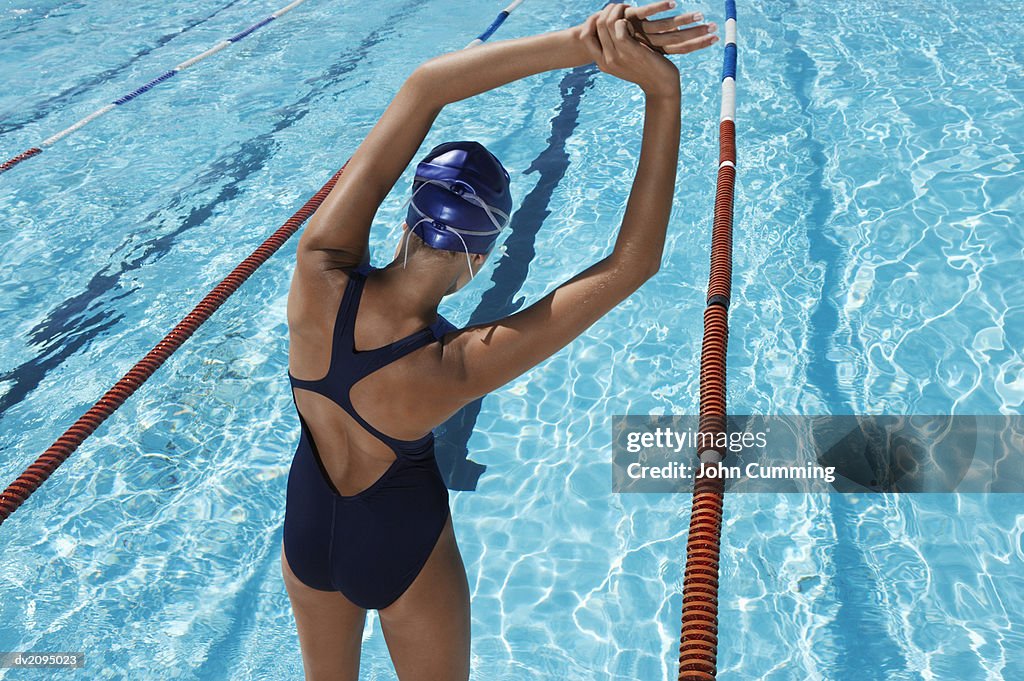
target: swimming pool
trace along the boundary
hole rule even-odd
[[[729,359],[729,409],[738,413],[1020,413],[1024,395],[1020,206],[1021,45],[1013,40],[1024,20],[973,0],[958,4],[741,2],[735,264]],[[460,48],[492,20],[499,3],[364,3],[313,1],[0,177],[4,248],[0,255],[0,322],[6,330],[0,357],[0,474],[10,481],[346,160],[411,68],[440,51]],[[85,650],[89,678],[298,679],[302,663],[278,564],[285,476],[299,434],[286,377],[285,297],[296,247],[293,238],[3,527],[0,650]],[[444,433],[454,518],[473,596],[474,679],[672,679],[675,669],[688,496],[611,494],[610,421],[612,414],[694,413],[717,144],[720,51],[682,59],[684,109],[679,191],[664,265],[655,279],[556,357],[490,396],[460,425]],[[720,596],[719,677],[725,679],[1024,679],[1024,505],[1018,495],[791,496],[737,495],[727,497]],[[517,210],[511,262],[495,260],[443,313],[459,324],[502,313],[538,296],[608,251],[638,156],[640,94],[589,68],[538,76],[445,109],[423,147],[449,139],[481,139],[512,171]],[[198,0],[191,3],[116,3],[26,2],[0,11],[0,143],[7,158],[271,12],[279,3]],[[597,8],[527,1],[495,38],[562,28]],[[408,172],[382,209],[373,243],[378,265],[392,253],[411,176]],[[365,679],[394,678],[379,629],[371,616],[362,660]],[[0,670],[1,679],[50,678],[53,673]],[[684,5],[720,22],[720,3]]]

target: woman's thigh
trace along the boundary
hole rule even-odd
[[[299,636],[306,681],[358,681],[358,676],[362,633],[365,620],[365,610],[353,604],[340,593],[317,590],[303,584],[291,570],[282,546],[281,556],[283,577],[290,598]]]
[[[400,681],[464,681],[469,678],[470,644],[470,622],[469,589],[465,570],[449,517],[440,537],[424,567],[409,588],[391,605],[379,611],[383,633]]]

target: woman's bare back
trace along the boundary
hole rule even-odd
[[[349,393],[354,411],[378,430],[400,440],[415,440],[427,434],[437,423],[431,422],[430,407],[424,415],[422,386],[432,383],[436,391],[440,389],[437,381],[442,349],[440,343],[431,343],[377,370],[354,384]],[[368,487],[384,473],[396,458],[394,451],[324,395],[296,387],[294,400],[313,436],[326,472],[341,494],[352,495]],[[349,276],[341,269],[325,272],[319,291],[300,319],[289,319],[289,370],[296,379],[319,380],[325,377],[330,366],[334,327]],[[380,348],[422,329],[424,324],[417,320],[398,320],[388,313],[387,301],[380,296],[369,275],[354,320],[355,349],[362,352]]]

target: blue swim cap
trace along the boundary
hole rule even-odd
[[[489,251],[501,231],[509,222],[512,203],[509,174],[497,158],[482,145],[472,141],[457,141],[438,145],[417,165],[406,223],[428,246],[436,249],[481,254]]]

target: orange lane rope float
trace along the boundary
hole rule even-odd
[[[728,309],[731,292],[733,209],[736,153],[735,141],[736,9],[734,0],[725,0],[726,24],[720,124],[720,152],[712,233],[711,262],[700,366],[699,430],[716,435],[726,431],[726,358],[728,339]],[[721,478],[698,477],[694,487],[684,576],[682,618],[678,680],[683,681],[708,681],[716,678],[718,627],[718,582],[723,504],[723,482]],[[713,464],[722,461],[725,449],[710,447],[698,452],[702,463]]]

